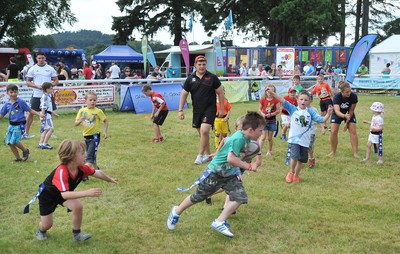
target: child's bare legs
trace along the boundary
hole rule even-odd
[[[217,221],[221,222],[227,220],[234,211],[236,211],[241,204],[240,202],[228,200],[227,204],[225,205],[224,209],[216,220]],[[229,197],[228,195],[227,197]]]
[[[258,141],[259,141],[260,147],[262,151],[262,149],[267,135],[267,131],[264,130]]]
[[[18,148],[22,150],[20,151],[25,151],[26,149],[24,145],[20,142],[19,143],[15,145],[9,144],[8,146],[10,147],[11,151],[14,155],[16,159],[21,158],[20,156],[19,158],[19,155]]]
[[[366,147],[366,156],[364,160],[362,161],[367,162],[371,159],[370,158],[372,145],[372,142],[370,141],[368,141]]]
[[[158,125],[154,123],[153,124],[153,129],[155,138],[159,138],[158,139],[162,137],[161,134],[160,128],[159,125]]]
[[[322,134],[325,135],[326,129],[327,128],[326,123],[320,123],[321,129]],[[321,111],[321,114],[319,114],[323,117],[326,115],[327,111]]]
[[[190,199],[190,195],[186,197],[181,204],[177,207],[175,211],[178,216],[180,216],[183,212],[185,210],[194,204],[195,203],[192,203]]]
[[[286,133],[289,127],[289,124],[284,124],[282,128],[282,136],[285,135],[286,137]]]
[[[83,213],[83,206],[79,199],[71,199],[64,202],[63,205],[64,206],[71,210],[72,210],[72,228],[76,230],[81,228]]]
[[[273,131],[267,131],[268,141],[268,152],[272,152],[273,142]]]
[[[53,223],[53,213],[50,214],[45,216],[41,216],[41,219],[39,225],[39,230],[43,232],[47,231],[48,230],[52,227]]]
[[[296,161],[294,170],[294,174],[295,176],[299,176],[302,166],[302,162],[298,161]]]
[[[46,130],[45,129],[41,136],[40,141],[39,143],[42,144],[47,144],[49,139],[50,139],[52,134],[54,131],[54,129],[52,128],[50,128]]]

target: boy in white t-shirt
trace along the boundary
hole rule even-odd
[[[329,118],[333,110],[333,107],[329,107],[328,112],[323,118],[317,113],[307,108],[310,102],[310,94],[304,90],[299,93],[298,100],[298,105],[297,107],[291,104],[273,91],[271,91],[272,95],[283,103],[283,107],[287,109],[291,116],[290,125],[291,127],[289,133],[288,141],[291,146],[291,154],[290,169],[286,177],[286,183],[299,182],[299,174],[301,170],[302,164],[308,162],[308,148],[310,143],[311,135],[310,129],[311,129],[313,121],[320,122],[326,122]]]

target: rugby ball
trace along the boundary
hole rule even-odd
[[[244,149],[241,154],[242,155],[241,158],[242,161],[250,162],[253,158],[259,154],[260,154],[261,149],[258,141],[251,140],[249,143],[247,143]]]

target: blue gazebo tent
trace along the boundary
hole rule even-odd
[[[137,52],[129,46],[127,45],[110,45],[110,46],[98,54],[97,54],[93,56],[93,60],[97,62],[98,63],[108,63],[112,62],[125,63],[142,63],[143,61],[143,55]]]

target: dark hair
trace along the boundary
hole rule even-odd
[[[250,128],[251,128],[254,130],[261,126],[265,126],[266,123],[264,118],[258,113],[253,111],[249,112],[244,116],[244,117],[242,125],[242,130],[246,130]]]
[[[146,92],[152,90],[151,86],[146,84],[146,86],[145,84],[142,88],[142,92]]]
[[[15,57],[10,57],[10,62],[15,63],[13,64],[17,63],[17,61]]]
[[[45,56],[45,53],[41,51],[38,51],[36,54],[36,56],[41,55]]]
[[[293,78],[294,79],[300,80],[300,76],[298,75],[294,75]]]
[[[9,84],[8,86],[7,84],[6,91],[6,92],[11,91],[18,91],[18,86],[14,84]]]
[[[41,87],[42,87],[43,92],[45,92],[47,89],[52,88],[52,83],[48,82],[44,82]]]
[[[389,68],[391,64],[389,62],[388,64],[387,62],[386,67]]]

